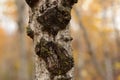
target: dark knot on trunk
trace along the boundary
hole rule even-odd
[[[50,34],[56,36],[58,32],[59,31],[65,29],[69,22],[71,18],[70,14],[71,13],[65,10],[61,10],[56,6],[52,6],[50,7],[45,11],[43,11],[45,12],[41,14],[43,15],[38,16],[37,21],[41,24],[43,25],[42,30],[49,33]]]
[[[48,41],[43,38],[41,38],[40,43],[37,44],[35,48],[36,54],[40,57],[46,62],[48,71],[49,71],[52,76],[63,75],[64,75],[70,70],[71,70],[74,65],[73,59],[72,57],[65,48],[61,45],[57,43],[52,41]]]

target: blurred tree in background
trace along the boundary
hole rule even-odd
[[[72,45],[73,47],[73,53],[75,61],[75,71],[74,76],[75,74],[75,80],[120,80],[120,21],[120,0],[79,0],[79,2],[75,5],[74,6],[71,13],[72,17],[70,24],[71,28],[71,33],[73,37]],[[33,68],[33,59],[32,59],[34,51],[33,50],[33,44],[31,39],[26,35],[25,30],[28,24],[28,9],[27,11],[28,6],[24,2],[21,4],[26,6],[24,8],[22,5],[22,8],[19,12],[19,6],[21,1],[17,3],[16,4],[16,0],[0,0],[0,80],[20,80],[24,78],[26,75],[27,77],[28,78],[24,80],[32,80]],[[21,72],[23,68],[26,69],[27,72],[22,73],[23,77],[23,78],[20,78]],[[25,57],[21,57],[24,52]],[[20,23],[19,23],[22,19],[23,21],[24,22]],[[13,26],[15,26],[16,27],[12,30]],[[22,28],[23,32],[19,32],[22,30],[20,30]],[[20,14],[20,12],[22,14],[22,18]],[[21,51],[25,49],[25,52]],[[13,24],[14,22],[14,25],[10,25]]]

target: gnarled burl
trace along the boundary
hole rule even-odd
[[[51,78],[54,78],[54,76],[62,75],[66,75],[66,74],[74,65],[72,56],[68,54],[68,52],[64,47],[57,43],[52,41],[48,41],[43,38],[41,38],[40,43],[37,44],[35,48],[36,54],[40,57],[46,62],[47,66],[46,68],[47,68],[50,73]]]

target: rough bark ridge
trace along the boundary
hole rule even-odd
[[[35,63],[35,80],[73,80],[73,75],[72,75],[74,64],[73,58],[72,56],[70,43],[71,43],[72,38],[70,35],[69,29],[69,25],[68,25],[71,18],[71,14],[70,16],[72,5],[78,1],[76,0],[26,0],[26,1],[30,8],[30,15],[29,26],[27,29],[27,33],[34,41],[35,53],[38,55],[35,55],[36,62]]]

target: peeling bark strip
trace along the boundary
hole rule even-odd
[[[73,4],[77,2],[77,0],[26,0],[26,1],[30,8],[30,15],[29,26],[27,29],[27,33],[33,40],[34,38],[35,53],[38,55],[34,58],[36,58],[35,69],[36,67],[35,76],[35,80],[73,80],[73,75],[72,75],[74,64],[73,58],[72,55],[72,50],[70,44],[72,38],[70,35],[69,29],[69,25],[68,25],[71,18],[71,9],[73,5]]]

